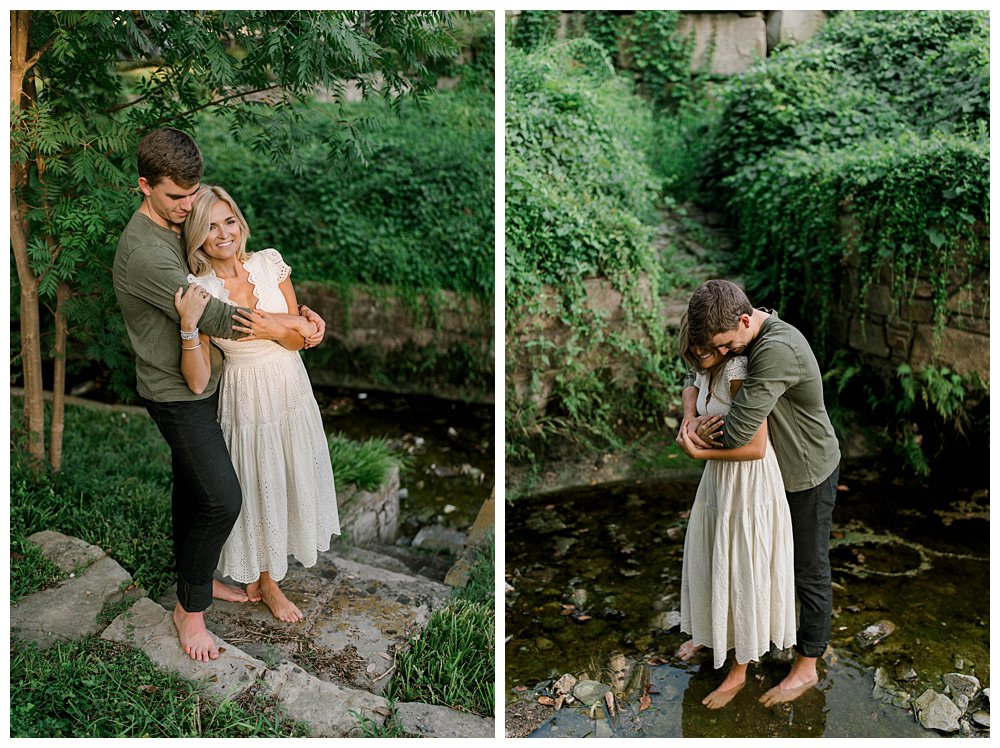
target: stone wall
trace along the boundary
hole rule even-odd
[[[693,34],[695,44],[691,66],[692,72],[726,75],[738,74],[775,50],[805,41],[817,33],[829,16],[826,11],[759,10],[755,11],[683,11],[677,31],[683,35]],[[558,38],[581,33],[581,26],[574,17],[574,12],[564,12],[560,19]],[[628,68],[627,50],[622,50],[619,66]],[[521,11],[508,11],[508,16],[517,16]]]
[[[833,346],[859,351],[873,368],[890,377],[899,364],[908,363],[916,372],[927,366],[946,367],[962,375],[975,372],[989,383],[989,295],[988,276],[984,273],[969,286],[965,281],[965,274],[952,271],[948,279],[948,294],[945,325],[941,329],[935,326],[932,275],[941,271],[929,267],[916,282],[909,284],[906,294],[894,293],[895,276],[892,267],[884,267],[861,298],[861,260],[856,251],[849,251],[844,258],[838,284],[839,293],[831,311],[829,331]],[[847,232],[852,232],[852,220],[846,216],[841,223]],[[982,227],[980,234],[983,244],[988,244],[988,228]]]
[[[353,545],[382,544],[391,544],[395,541],[398,529],[400,504],[399,497],[400,484],[398,467],[394,467],[386,481],[374,492],[364,491],[353,485],[337,486],[337,501],[342,537]]]
[[[494,307],[471,296],[442,291],[434,299],[403,297],[389,288],[353,288],[345,290],[311,282],[297,284],[298,299],[320,314],[328,324],[324,343],[304,355],[313,384],[389,391],[484,403],[493,402],[494,354]]]

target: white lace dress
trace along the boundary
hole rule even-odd
[[[690,634],[695,643],[712,648],[715,668],[723,667],[728,651],[735,649],[736,662],[741,664],[758,659],[774,644],[783,649],[795,644],[793,546],[790,514],[775,454],[769,438],[763,460],[734,461],[707,460],[691,512],[684,545],[681,593],[681,631]],[[730,381],[747,377],[747,359],[741,356],[726,361],[722,372],[716,372],[710,398],[708,374],[698,373],[698,415],[725,415],[731,406]]]
[[[264,570],[277,581],[286,576],[289,553],[305,567],[315,565],[320,551],[329,550],[331,535],[340,533],[334,478],[320,413],[300,354],[267,340],[242,342],[212,338],[225,354],[221,381],[218,418],[244,495],[241,513],[221,553],[219,568],[222,574],[240,583],[255,582]],[[243,265],[249,273],[257,309],[278,313],[289,311],[279,285],[291,272],[274,248],[252,253]],[[207,289],[215,297],[232,304],[221,279],[212,270],[205,276],[187,278]]]

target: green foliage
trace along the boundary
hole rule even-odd
[[[492,603],[488,604],[456,599],[446,607],[433,613],[424,630],[409,641],[409,648],[397,657],[397,668],[386,694],[391,700],[412,701],[446,706],[486,716],[494,715],[494,681],[495,673],[494,648],[495,616]]]
[[[493,292],[494,197],[494,120],[492,92],[476,90],[436,93],[419,104],[411,102],[389,106],[377,101],[341,107],[323,103],[299,108],[295,137],[300,143],[296,162],[279,164],[249,141],[234,137],[235,116],[201,118],[196,134],[206,161],[205,182],[222,184],[240,205],[251,228],[250,248],[278,247],[297,277],[344,285],[389,285],[413,291],[428,289],[456,290],[491,299]],[[368,138],[364,162],[348,153],[332,161],[326,141],[337,129],[334,110],[379,131]]]
[[[613,438],[615,424],[621,416],[649,418],[662,406],[662,332],[657,316],[657,301],[650,290],[659,287],[659,266],[651,243],[656,187],[642,154],[651,136],[652,114],[623,78],[617,76],[598,45],[589,39],[576,39],[527,54],[511,48],[506,57],[507,94],[505,267],[509,365],[507,407],[508,445],[516,454],[529,434],[553,436],[561,431],[585,438],[588,431],[601,439]],[[624,329],[614,333],[588,302],[585,279],[603,277],[623,296]],[[539,421],[527,395],[515,392],[514,363],[520,369],[534,374],[526,389],[537,392],[542,372],[556,372],[545,420]],[[626,360],[634,363],[638,385],[616,380],[615,366]],[[558,345],[545,333],[553,320],[567,331]]]
[[[754,302],[780,308],[786,318],[808,326],[822,354],[827,317],[846,256],[859,261],[862,296],[883,269],[892,269],[897,300],[909,295],[920,277],[932,283],[939,325],[944,323],[946,297],[988,271],[989,171],[988,118],[988,25],[983,12],[847,12],[837,14],[810,43],[784,51],[730,81],[721,91],[716,114],[706,127],[712,144],[704,165],[707,192],[729,208],[739,228],[739,263]]]
[[[877,425],[876,441],[888,444],[913,474],[925,478],[937,470],[946,469],[951,455],[969,450],[972,434],[989,431],[980,409],[989,390],[978,374],[960,375],[946,367],[926,366],[916,371],[907,363],[899,364],[889,377],[866,366],[857,352],[837,351],[823,377],[830,414],[842,443],[855,430],[862,427],[856,414],[867,415],[866,421]]]
[[[453,591],[453,597],[475,603],[493,605],[495,597],[495,538],[491,535],[489,540],[476,549],[476,556],[467,581],[463,586]]]
[[[111,286],[110,268],[118,236],[136,205],[134,146],[144,134],[165,124],[192,131],[199,112],[227,117],[233,134],[292,167],[303,158],[299,155],[301,108],[292,104],[312,99],[318,84],[327,88],[337,104],[328,107],[325,143],[338,161],[363,151],[367,120],[346,116],[340,109],[347,79],[357,80],[365,97],[379,96],[401,109],[400,92],[425,93],[437,82],[433,68],[453,60],[458,50],[452,27],[456,15],[445,11],[34,11],[31,16],[28,56],[39,55],[25,82],[29,95],[11,110],[12,205],[25,210],[28,232],[26,251],[44,302],[51,300],[59,280],[67,281],[75,294],[68,312],[72,333],[72,360],[98,362],[110,371],[110,385],[125,397],[133,388],[131,357]]]
[[[632,66],[640,76],[639,92],[661,109],[674,110],[682,105],[690,103],[701,82],[697,76],[693,77],[690,69],[695,40],[693,32],[683,37],[678,31],[677,26],[682,14],[678,11],[656,10],[640,10],[629,16],[622,17],[621,33],[626,43],[626,53],[631,58]]]
[[[307,737],[308,729],[281,714],[274,705],[261,702],[229,701],[214,705],[205,698],[194,684],[161,670],[141,652],[133,648],[95,638],[88,638],[77,642],[63,642],[43,651],[33,644],[11,649],[10,675],[17,688],[11,689],[11,736],[39,738],[262,737]]]
[[[538,47],[547,45],[555,41],[561,12],[557,10],[525,10],[520,13],[514,21],[508,37],[511,45],[519,49],[532,50]]]
[[[341,434],[336,434],[328,438],[329,451],[335,479],[338,484],[352,484],[367,491],[373,491],[379,488],[386,480],[393,466],[402,466],[406,459],[394,451],[388,441],[383,438],[372,438],[362,442],[356,442],[348,439]]]

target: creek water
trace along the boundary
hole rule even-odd
[[[614,720],[601,709],[565,708],[553,712],[530,734],[534,737],[933,737],[939,734],[918,724],[910,711],[873,694],[875,669],[882,668],[902,691],[916,697],[928,688],[943,691],[939,675],[953,671],[977,676],[983,687],[989,686],[989,507],[985,473],[981,485],[926,484],[890,477],[878,465],[844,463],[835,511],[831,555],[835,588],[831,646],[821,665],[819,686],[793,702],[765,709],[756,699],[787,673],[789,652],[773,652],[752,668],[746,687],[722,710],[710,711],[699,702],[722,681],[726,669],[714,670],[708,651],[683,664],[673,653],[687,637],[677,629],[684,528],[698,477],[612,484],[518,500],[506,508],[506,577],[516,591],[507,595],[505,687],[508,705],[552,694],[553,680],[566,673],[608,684],[618,697],[619,711]],[[889,620],[894,631],[872,647],[862,644],[857,635],[867,627]]]
[[[400,506],[402,534],[413,536],[422,525],[437,525],[464,530],[473,523],[482,504],[489,496],[494,481],[494,448],[493,406],[450,401],[427,397],[379,392],[316,387],[315,393],[328,434],[341,433],[357,442],[381,436],[407,461],[400,474],[401,488],[405,490]]]

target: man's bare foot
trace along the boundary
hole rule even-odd
[[[702,704],[711,709],[719,709],[727,705],[745,685],[746,681],[747,664],[733,666],[720,686],[702,700]]]
[[[677,656],[683,661],[689,660],[694,654],[703,649],[704,645],[696,644],[693,640],[689,640],[681,645],[677,651]]]
[[[213,579],[213,598],[225,601],[234,602],[247,602],[251,600],[245,591],[235,586],[225,584],[219,580]]]
[[[205,624],[203,612],[188,612],[177,602],[173,612],[173,619],[179,635],[180,645],[183,651],[196,661],[206,662],[219,658],[219,653],[213,638]]]
[[[303,620],[304,616],[298,608],[286,597],[277,584],[265,571],[256,582],[250,583],[247,587],[247,594],[252,599],[262,599],[269,608],[276,619],[292,623]]]
[[[797,656],[788,675],[781,682],[764,693],[759,700],[763,705],[768,707],[781,703],[793,701],[818,683],[818,676],[816,670],[816,658],[809,658]]]

